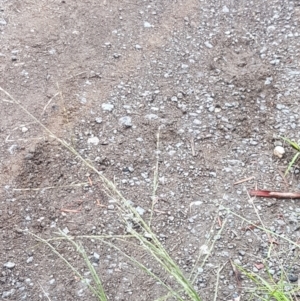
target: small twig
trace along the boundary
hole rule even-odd
[[[41,284],[38,282],[39,285],[41,289],[44,294],[44,296],[49,300],[47,301],[51,301],[51,300],[48,295],[50,294],[46,293]]]
[[[158,200],[158,198],[156,194],[158,186],[158,179],[159,161],[159,151],[160,143],[159,145],[160,139],[160,128],[158,128],[157,136],[156,155],[156,162],[154,170],[153,183],[153,188],[152,195],[151,199],[152,199],[151,211],[150,215],[149,226],[150,226],[152,221],[153,215],[154,207]]]
[[[237,185],[251,180],[255,178],[256,177],[253,176],[246,178],[238,181],[234,183],[233,184],[233,185]]]
[[[263,197],[268,198],[287,199],[300,199],[300,193],[286,192],[282,192],[263,190],[249,190],[249,195],[252,196]]]
[[[64,208],[60,209],[61,212],[74,213],[78,213],[82,210],[80,209],[69,209]]]
[[[51,102],[56,96],[60,94],[60,92],[58,92],[53,96],[52,96],[48,102],[43,109],[41,116],[42,115],[44,114],[46,109]]]
[[[191,139],[191,144],[192,156],[196,157],[194,156],[196,156],[195,149],[195,144],[193,136]]]
[[[220,275],[221,272],[228,262],[228,260],[224,265],[223,263],[223,267],[222,265],[217,272],[217,276],[215,288],[214,299],[212,300],[216,301],[217,300],[218,292],[220,290],[218,290]]]
[[[97,202],[97,206],[102,207],[106,207],[106,205],[101,204],[100,200],[98,199],[95,201]]]
[[[87,71],[83,71],[83,72],[78,73],[66,79],[66,81],[71,80],[80,75],[87,73]]]
[[[242,278],[241,277],[241,273],[236,267],[232,260],[230,258],[230,261],[233,271],[235,278],[237,282],[239,288],[241,286],[241,282]]]
[[[83,182],[83,183],[74,184],[59,186],[42,187],[40,188],[14,188],[13,191],[36,191],[43,190],[56,189],[72,187],[80,187],[88,184],[87,182]]]

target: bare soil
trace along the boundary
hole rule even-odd
[[[157,199],[153,213],[152,228],[168,251],[187,276],[196,276],[194,285],[203,300],[213,300],[218,277],[218,300],[232,300],[237,296],[248,301],[249,280],[237,281],[229,261],[233,260],[248,270],[264,275],[268,268],[278,280],[283,266],[291,276],[300,273],[299,255],[293,247],[278,239],[272,250],[272,258],[265,258],[270,246],[269,236],[221,208],[228,208],[253,223],[260,222],[247,193],[247,189],[258,187],[273,190],[299,191],[299,170],[297,163],[285,181],[282,176],[294,152],[287,147],[283,160],[273,156],[274,146],[281,143],[280,135],[299,140],[299,26],[300,8],[297,1],[198,1],[194,0],[126,1],[108,0],[64,1],[2,1],[0,5],[0,86],[22,105],[15,104],[1,91],[0,114],[0,253],[0,297],[10,300],[97,300],[80,280],[54,253],[24,230],[46,239],[55,238],[58,228],[73,236],[88,235],[123,235],[127,232],[116,205],[106,193],[97,175],[52,137],[21,108],[24,107],[58,137],[64,139],[118,187],[122,194],[136,206],[145,210],[143,217],[149,221],[152,203],[153,177],[157,159],[159,163]],[[93,239],[85,239],[82,243],[100,275],[109,300],[155,300],[167,293],[164,289],[114,249]],[[299,207],[296,200],[255,200],[264,224],[276,234],[284,235],[294,241],[299,239]],[[64,242],[54,240],[53,244],[87,279],[91,278],[81,258],[73,247]],[[126,253],[141,260],[168,283],[173,284],[160,267],[135,244],[125,244]],[[202,268],[199,254],[208,239],[215,242],[215,248]],[[220,237],[216,235],[226,217],[228,221]],[[266,261],[269,267],[258,271],[257,264]],[[237,180],[252,178],[239,185],[233,185]],[[122,123],[123,117],[131,118],[128,126]],[[91,141],[92,137],[98,137],[94,145]],[[216,271],[226,263],[220,274]],[[115,240],[117,247],[125,245]],[[6,267],[8,262],[15,264],[10,268]],[[100,260],[95,259],[95,253],[99,254]],[[109,111],[107,104],[113,105]]]

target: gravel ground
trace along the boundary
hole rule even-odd
[[[67,141],[88,161],[112,181],[147,222],[151,217],[153,179],[156,163],[159,169],[157,194],[151,227],[170,254],[186,275],[195,277],[194,286],[203,300],[213,300],[217,290],[217,300],[251,300],[251,283],[244,275],[241,282],[235,276],[230,261],[267,278],[267,272],[279,281],[283,267],[287,275],[286,287],[297,281],[300,270],[298,248],[275,235],[279,235],[298,242],[300,210],[296,200],[250,199],[246,190],[255,188],[284,191],[300,191],[299,165],[295,165],[284,181],[282,176],[295,152],[282,141],[281,135],[299,142],[299,75],[300,7],[298,1],[168,1],[72,1],[41,1],[37,3],[30,1],[0,1],[0,52],[1,70],[0,87],[6,90],[54,133]],[[127,233],[116,203],[105,191],[97,176],[57,142],[17,105],[10,103],[9,97],[2,92],[0,105],[1,231],[1,297],[6,300],[96,300],[78,277],[47,248],[22,230],[27,230],[46,239],[54,237],[59,228],[69,235],[123,235]],[[164,289],[114,249],[93,239],[82,240],[89,257],[102,278],[109,300],[154,300],[167,293]],[[169,284],[175,285],[159,266],[136,245],[115,240],[115,245],[125,248],[125,253],[142,261]],[[75,249],[66,243],[52,242],[54,246],[79,269],[86,279],[92,278]],[[286,151],[282,159],[272,155],[275,146],[283,146]],[[207,241],[216,245],[205,263],[201,266],[208,247]],[[273,232],[273,236],[251,224],[262,224]],[[248,178],[237,186],[233,183]],[[219,235],[225,219],[227,224]]]

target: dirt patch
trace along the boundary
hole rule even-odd
[[[261,222],[248,197],[246,190],[257,185],[261,188],[299,190],[299,169],[295,168],[285,182],[281,177],[293,152],[288,150],[282,161],[272,156],[274,145],[281,144],[280,136],[284,135],[297,140],[299,127],[297,49],[297,7],[273,1],[267,5],[255,0],[250,8],[248,3],[196,1],[109,2],[104,0],[80,2],[57,1],[33,3],[29,1],[2,1],[0,19],[1,41],[1,71],[0,86],[7,91],[54,133],[111,181],[151,225],[159,240],[187,277],[194,279],[193,286],[203,300],[212,300],[218,291],[218,300],[249,299],[249,280],[245,276],[240,284],[234,275],[230,260],[259,275],[265,275],[271,270],[275,280],[279,279],[282,266],[290,274],[298,274],[297,253],[275,234],[285,235],[295,242],[299,238],[298,227],[299,211],[296,203],[289,200],[280,203],[274,200],[254,201],[263,221],[278,240],[271,243],[267,234],[254,226]],[[54,238],[59,229],[74,237],[84,235],[128,235],[126,222],[133,217],[118,210],[118,205],[103,184],[97,173],[83,164],[82,160],[60,144],[6,95],[1,93],[0,127],[1,241],[1,294],[3,299],[21,300],[79,300],[96,300],[87,287],[51,250],[24,230],[47,239]],[[132,238],[108,240],[125,252],[120,254],[112,245],[101,243],[94,238],[87,237],[80,240],[102,281],[109,300],[156,300],[167,293],[164,287],[133,264],[126,256],[137,258],[175,290],[179,289],[174,280]],[[91,275],[74,246],[58,240],[51,240],[51,244],[77,268],[86,280],[91,281]],[[209,241],[216,244],[206,262],[202,265]],[[153,186],[156,167],[158,165],[157,189],[153,206]],[[241,185],[233,185],[237,180],[252,178]],[[138,230],[141,226],[133,218],[130,223]],[[217,233],[227,219],[222,235]],[[234,213],[246,218],[249,222],[236,217]],[[224,265],[220,275],[216,272]],[[270,245],[274,246],[269,257]],[[220,287],[215,287],[218,278]]]

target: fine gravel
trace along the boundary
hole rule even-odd
[[[300,209],[296,200],[252,199],[246,191],[255,188],[280,191],[300,191],[299,164],[295,163],[285,179],[284,173],[295,152],[281,137],[285,137],[300,143],[300,108],[299,103],[300,1],[203,1],[116,1],[41,1],[37,4],[30,1],[0,1],[1,77],[0,86],[12,95],[57,136],[64,139],[90,164],[111,180],[144,220],[150,221],[153,231],[185,274],[195,280],[193,284],[202,300],[219,300],[251,300],[252,282],[243,274],[239,280],[234,270],[234,264],[267,279],[271,275],[275,282],[280,280],[284,269],[286,291],[297,282],[300,270],[298,248],[290,242],[299,240]],[[128,235],[128,225],[139,228],[131,218],[119,209],[119,204],[108,194],[96,173],[51,137],[2,92],[0,107],[0,169],[1,198],[0,219],[2,264],[0,296],[5,300],[97,300],[82,281],[47,247],[33,238],[27,231],[46,239],[53,238],[58,229],[71,236],[90,235]],[[167,294],[163,287],[110,246],[90,238],[80,240],[102,281],[109,300],[155,300]],[[180,290],[162,268],[132,240],[128,244],[116,239],[112,242],[130,256],[138,259],[176,290]],[[53,246],[77,267],[87,281],[91,281],[91,275],[73,246],[64,242],[54,241]],[[157,179],[157,190],[155,196],[152,191]],[[263,231],[258,227],[266,227],[270,232]]]

